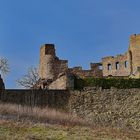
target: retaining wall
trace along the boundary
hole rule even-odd
[[[95,125],[111,126],[126,127],[134,127],[135,129],[139,128],[140,131],[140,89],[114,89],[116,88],[108,89],[103,89],[89,88],[82,91],[77,91],[55,90],[22,90],[6,90],[5,92],[1,93],[0,99],[2,102],[9,103],[15,103],[24,105],[35,106],[39,106],[43,107],[47,106],[53,108],[63,111],[69,112],[75,115],[77,115],[88,120],[89,121],[94,122]]]

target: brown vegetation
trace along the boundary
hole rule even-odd
[[[1,117],[3,117],[7,119],[12,119],[12,120],[16,119],[27,120],[35,122],[42,122],[52,124],[70,125],[72,126],[76,125],[80,125],[87,126],[88,124],[88,123],[84,121],[80,118],[76,116],[74,116],[70,114],[61,112],[54,109],[50,109],[46,107],[46,108],[33,107],[10,104],[0,104],[0,113]]]
[[[125,140],[123,139],[132,140],[139,140],[140,136],[139,132],[134,131],[130,130],[123,130],[116,128],[107,127],[105,128],[100,126],[99,124],[93,127],[92,128],[93,124],[90,124],[84,120],[73,115],[57,111],[57,110],[46,108],[30,107],[13,104],[4,104],[0,103],[0,140],[2,139],[9,140],[17,140],[15,139],[22,140],[34,140],[32,139],[39,140],[51,140],[49,139],[58,140],[68,140],[75,139],[86,140],[84,139],[105,140],[109,139],[112,140]]]

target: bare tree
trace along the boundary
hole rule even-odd
[[[0,70],[3,75],[7,75],[10,70],[9,68],[8,61],[6,58],[0,58]]]
[[[39,78],[39,74],[38,69],[34,67],[30,67],[28,70],[27,74],[26,74],[21,78],[16,81],[18,85],[27,89],[30,89],[31,88],[38,82]]]

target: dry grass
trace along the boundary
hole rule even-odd
[[[70,114],[64,113],[53,109],[45,108],[42,109],[37,107],[30,107],[18,105],[8,104],[4,104],[0,103],[0,140],[87,140],[139,140],[140,138],[140,133],[135,131],[127,130],[122,130],[114,128],[108,128],[110,127],[105,128],[97,126],[91,127],[92,125],[77,117]]]
[[[140,134],[137,132],[125,131],[117,129],[105,128],[97,128],[92,129],[88,127],[73,126],[75,127],[68,126],[52,125],[39,124],[30,123],[32,124],[27,123],[23,123],[10,121],[1,120],[0,123],[0,140],[139,140],[140,136]]]
[[[33,107],[24,106],[11,104],[2,104],[1,102],[0,107],[0,115],[6,117],[6,119],[10,119],[15,120],[20,119],[24,120],[25,118],[26,122],[28,120],[35,122],[42,122],[52,124],[70,125],[72,126],[76,125],[85,126],[89,125],[89,124],[80,118],[76,116],[74,116],[70,114],[58,111],[54,109],[45,108]]]

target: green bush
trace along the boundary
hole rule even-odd
[[[104,89],[110,89],[111,87],[115,87],[119,89],[132,88],[140,88],[140,79],[132,79],[116,78],[108,78],[110,79],[106,78],[85,78],[83,79],[79,78],[75,78],[75,89],[79,89],[79,90],[84,88],[85,87],[102,87]]]

